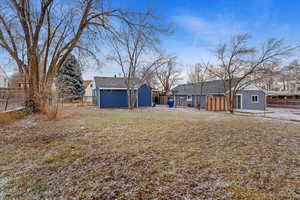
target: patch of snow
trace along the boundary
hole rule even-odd
[[[233,111],[240,113],[256,114],[273,113],[271,111],[267,110],[266,111],[262,110],[254,110],[240,109],[236,109]]]
[[[266,119],[267,119],[286,120],[300,122],[300,111],[299,109],[295,109],[277,108],[267,108],[267,110],[266,111],[260,110],[248,110],[240,109],[235,110],[235,112],[240,114],[243,115],[252,115],[264,117]]]
[[[24,106],[19,106],[17,107],[7,109],[9,110],[4,111],[1,112],[7,113],[10,112],[19,111],[25,108]],[[3,109],[4,110],[4,108],[0,109],[1,111]]]
[[[86,125],[86,124],[85,120],[81,120],[80,123],[80,129],[85,129]]]
[[[267,109],[273,112],[271,113],[266,115],[267,117],[283,119],[288,120],[300,121],[300,111],[297,109],[292,109],[276,108],[269,108]]]
[[[7,179],[7,178],[0,177],[0,200],[3,200],[5,196],[4,191],[4,187],[8,180]]]

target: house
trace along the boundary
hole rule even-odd
[[[200,83],[184,84],[176,86],[172,91],[174,96],[175,104],[177,106],[186,106],[195,107],[206,108],[207,97],[225,97],[227,93],[224,88],[224,80],[214,80]],[[266,96],[265,92],[261,89],[254,85],[250,85],[237,92],[235,105],[236,109],[245,109],[260,110],[264,110],[266,106]],[[200,98],[201,84],[202,86],[202,94]]]
[[[83,98],[84,102],[88,102],[92,103],[93,97],[93,89],[94,83],[93,85],[93,80],[85,80],[83,83],[85,89],[85,93]]]
[[[28,89],[29,85],[29,81],[27,80],[25,80],[25,76],[21,73],[19,72],[14,73],[12,76],[11,74],[10,81],[10,87],[15,88],[23,88],[27,87]]]
[[[127,92],[126,79],[119,77],[95,77],[94,79],[96,88],[93,90],[94,102],[99,108],[113,108],[128,107],[128,99]],[[143,107],[152,106],[152,88],[146,84],[139,83],[136,79],[134,82],[136,94],[137,94],[136,105],[138,107]]]
[[[8,88],[9,86],[9,81],[8,77],[3,68],[0,67],[0,88]]]

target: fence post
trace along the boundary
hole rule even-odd
[[[8,106],[8,102],[9,98],[6,99],[5,109],[4,110],[6,111]]]

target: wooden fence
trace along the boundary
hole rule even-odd
[[[292,99],[288,98],[282,99],[276,99],[268,98],[267,101],[267,106],[270,107],[274,107],[291,108],[300,108],[300,99],[294,99],[296,98]]]
[[[165,105],[169,104],[168,103],[168,96],[159,96],[158,99],[158,104]]]
[[[225,97],[207,97],[206,102],[206,110],[209,111],[224,111],[226,110],[226,106]]]
[[[155,104],[162,105],[167,105],[168,103],[168,96],[163,95],[161,96],[157,96],[159,95],[153,97],[153,101]]]
[[[300,99],[268,99],[267,103],[269,104],[273,104],[288,105],[300,105]]]

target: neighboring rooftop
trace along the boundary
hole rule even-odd
[[[270,96],[300,96],[300,92],[296,93],[292,93],[288,91],[267,91],[267,95]]]
[[[126,78],[118,77],[94,77],[95,82],[96,86],[96,87],[104,89],[126,89],[127,87],[126,82]],[[140,83],[137,78],[136,80],[135,78],[134,83],[135,87],[139,87],[140,85]]]

